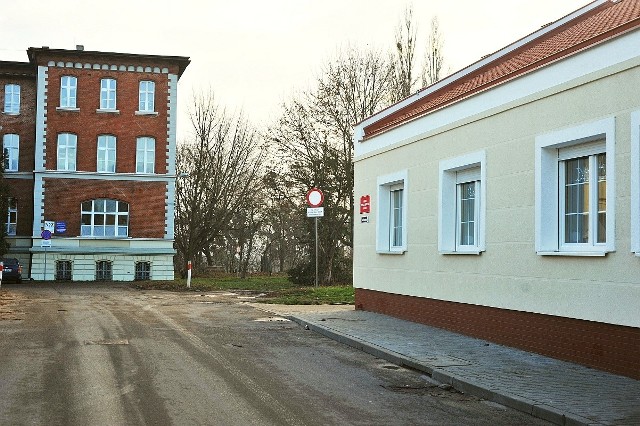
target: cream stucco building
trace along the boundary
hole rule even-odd
[[[370,209],[357,210],[354,233],[354,280],[357,308],[386,313],[634,377],[640,378],[640,183],[640,3],[636,0],[596,1],[518,41],[358,124],[355,129],[355,205],[369,197]]]

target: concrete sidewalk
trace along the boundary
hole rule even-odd
[[[365,311],[355,311],[352,306],[316,307],[250,304],[255,307],[289,319],[340,342],[357,348],[383,359],[428,373],[435,380],[452,385],[457,390],[519,410],[561,425],[640,425],[640,381],[557,360],[431,327]]]

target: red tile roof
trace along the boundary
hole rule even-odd
[[[365,139],[395,127],[436,110],[498,85],[592,46],[615,37],[640,26],[640,0],[620,0],[616,2],[608,1],[511,51],[504,56],[500,56],[476,70],[455,80],[441,88],[390,114],[364,127]]]

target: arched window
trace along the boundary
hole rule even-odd
[[[154,173],[155,155],[155,139],[151,137],[137,137],[136,162],[136,173]]]
[[[18,214],[17,199],[10,197],[8,199],[8,209],[6,227],[6,234],[12,236],[16,235],[17,229],[17,212]]]
[[[76,108],[77,94],[77,77],[73,76],[61,76],[60,97],[60,108]]]
[[[81,236],[87,236],[110,237],[128,237],[129,206],[128,203],[116,200],[108,199],[96,199],[83,202],[81,206]]]
[[[57,148],[57,170],[76,171],[77,135],[70,133],[58,133]]]
[[[3,141],[4,163],[5,171],[18,171],[19,165],[19,134],[5,134],[3,137]]]

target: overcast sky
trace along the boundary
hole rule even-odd
[[[307,88],[323,63],[333,56],[341,46],[371,47],[387,52],[393,45],[394,31],[408,2],[401,0],[147,0],[111,0],[104,2],[85,0],[22,0],[3,2],[0,18],[0,60],[27,61],[26,51],[28,47],[48,46],[52,48],[72,49],[80,43],[88,50],[148,54],[188,56],[192,61],[179,82],[179,105],[183,116],[192,94],[213,87],[218,102],[231,108],[242,108],[249,119],[257,124],[267,124],[278,115],[280,105],[294,90]],[[413,0],[413,6],[420,37],[419,56],[423,55],[424,43],[432,16],[437,15],[445,42],[445,62],[450,71],[456,71],[590,2],[585,0]],[[183,135],[189,130],[185,118],[178,121],[178,134]]]

